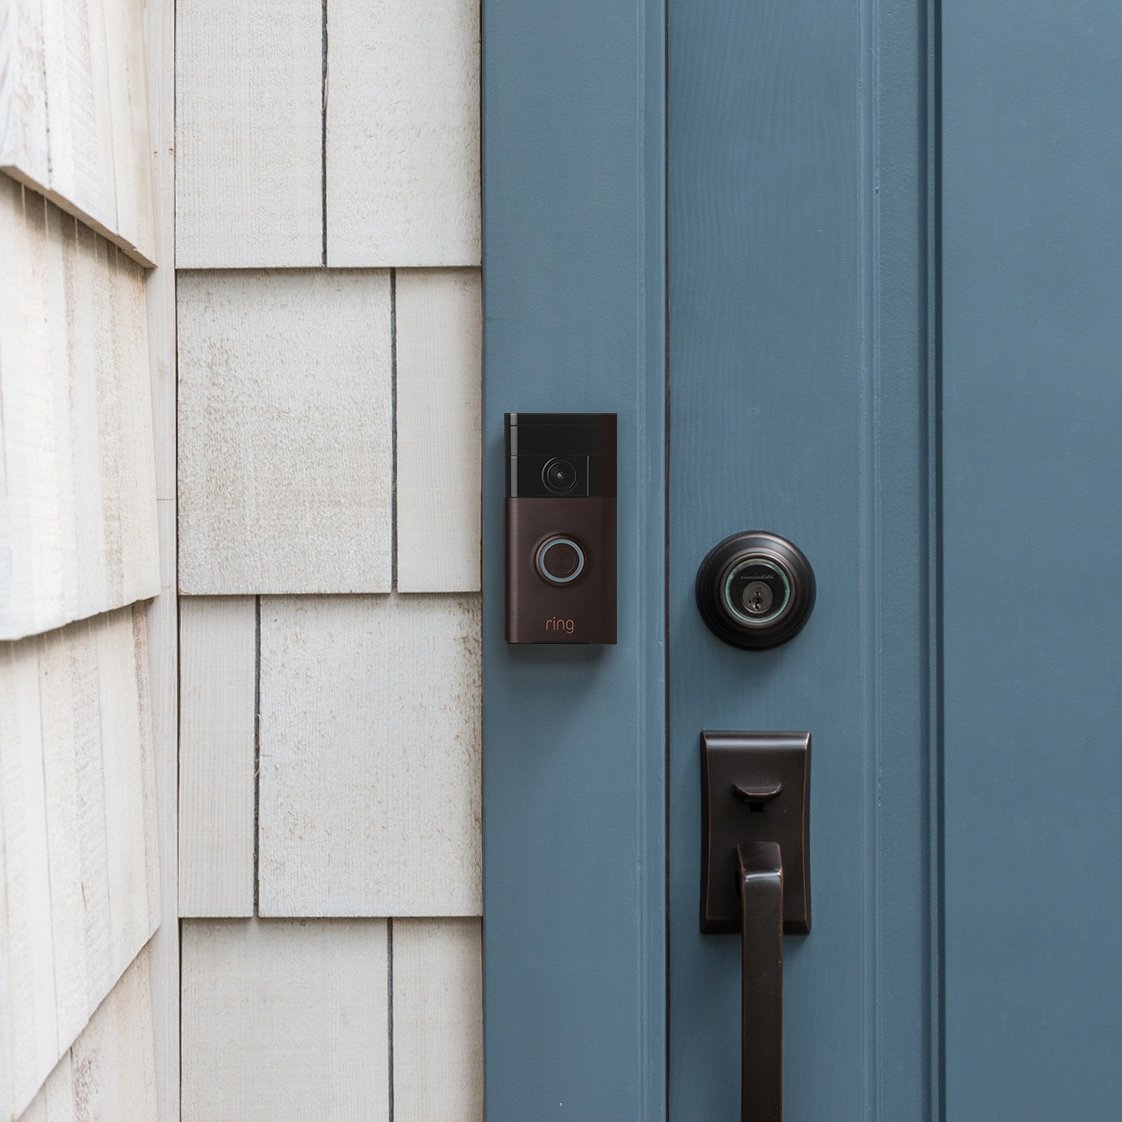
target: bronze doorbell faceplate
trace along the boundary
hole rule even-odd
[[[510,413],[506,415],[506,641],[513,644],[614,644],[616,640],[616,414],[577,414]]]

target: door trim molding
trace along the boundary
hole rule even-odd
[[[609,6],[594,0],[483,0],[484,579],[484,967],[485,1109],[488,1122],[607,1118],[617,1122],[661,1122],[666,1112],[665,973],[665,20],[663,0]],[[619,414],[619,633],[616,647],[507,647],[503,639],[503,503],[502,420],[504,411],[611,411]]]
[[[875,867],[876,935],[873,947],[875,1053],[868,1099],[875,1118],[911,1117],[928,1122],[942,1118],[941,800],[940,529],[940,398],[938,275],[938,62],[939,0],[888,0],[868,6],[874,62],[870,79],[873,148],[867,170],[872,202],[872,351],[877,438],[871,483],[876,545],[873,610],[877,635],[874,699]],[[914,565],[881,563],[891,556],[916,558]]]

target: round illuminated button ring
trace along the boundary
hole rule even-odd
[[[570,584],[578,579],[583,572],[586,564],[586,557],[582,547],[572,538],[561,536],[554,536],[543,543],[537,551],[535,561],[537,572],[548,583],[560,586]]]

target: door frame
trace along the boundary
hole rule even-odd
[[[664,0],[607,5],[593,0],[483,0],[484,583],[484,1056],[486,1119],[493,1122],[576,1118],[660,1122],[666,1118],[666,432],[666,16]],[[867,1117],[940,1117],[942,1067],[939,563],[938,178],[937,0],[856,0],[865,52],[863,115],[870,383],[869,413],[878,434],[866,485],[869,516],[891,512],[872,541],[868,606],[879,643],[868,700],[874,734],[866,756],[870,865],[859,888],[869,899],[871,930],[866,957],[869,1010]],[[611,648],[508,647],[503,640],[503,415],[504,411],[616,411],[619,415],[619,643]],[[881,556],[908,547],[916,561],[907,571],[880,567]]]
[[[664,554],[665,466],[664,10],[662,0],[607,5],[600,0],[485,0],[483,16],[484,590],[484,1013],[486,1117],[493,1121],[611,1118],[614,1122],[660,1122],[665,1113],[665,672]],[[611,647],[507,647],[503,638],[503,415],[505,411],[618,412],[618,645]]]

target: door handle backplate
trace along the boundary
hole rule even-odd
[[[787,934],[806,934],[810,931],[809,803],[810,732],[745,732],[707,731],[701,733],[702,798],[701,877],[701,930],[706,933],[729,933],[741,930],[741,908],[737,874],[737,847],[749,842],[770,842],[779,845],[782,855],[784,887],[783,928]]]
[[[702,794],[701,931],[742,933],[741,975],[741,1122],[782,1122],[782,1010],[783,933],[809,933],[810,921],[808,796],[810,736],[807,732],[705,732],[701,734]]]

